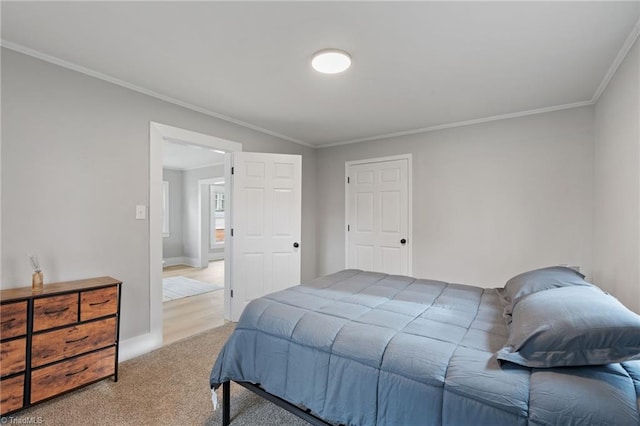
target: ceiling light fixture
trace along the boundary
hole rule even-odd
[[[341,73],[349,68],[351,64],[351,57],[348,52],[337,49],[325,49],[315,53],[312,58],[312,67],[317,71],[322,73],[331,74]]]

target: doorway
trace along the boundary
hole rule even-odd
[[[179,312],[191,312],[200,310],[208,312],[215,312],[220,324],[229,317],[229,274],[221,263],[208,265],[209,240],[202,237],[201,224],[209,221],[208,213],[203,216],[204,206],[209,201],[209,192],[204,198],[201,193],[201,180],[218,176],[228,180],[230,173],[230,163],[225,153],[242,151],[242,144],[158,123],[150,122],[150,193],[149,198],[150,260],[150,334],[152,341],[146,344],[155,348],[206,329],[216,327],[216,323],[205,317],[199,319],[200,325],[183,318],[176,323],[176,318],[181,316]],[[183,252],[166,253],[168,248],[162,243],[172,235],[171,227],[167,231],[164,219],[166,185],[164,181],[164,154],[168,147],[167,143],[186,146],[201,152],[195,157],[200,157],[209,152],[219,154],[219,162],[192,167],[187,184],[183,181],[184,197],[197,200],[198,206],[183,208],[183,216],[188,218],[186,225],[182,225],[184,248]],[[222,290],[185,297],[170,301],[173,309],[166,310],[163,302],[165,298],[163,292],[163,274],[169,279],[172,275],[184,277],[188,282],[209,280],[222,278],[220,283]],[[173,323],[172,327],[178,331],[169,336],[164,336],[165,328]],[[218,250],[222,259],[228,255],[226,246]],[[212,175],[206,168],[217,167],[217,172]],[[225,186],[225,194],[228,200],[228,190]],[[205,256],[202,247],[208,247]],[[207,264],[203,265],[203,257],[207,259]],[[177,227],[172,234],[179,233]],[[169,182],[169,196],[172,184]]]
[[[224,324],[224,227],[224,152],[165,138],[163,145],[163,267],[162,279],[163,299],[163,340],[165,345],[195,334]]]
[[[411,206],[412,202],[411,173],[411,154],[346,162],[345,197],[347,227],[345,241],[346,267],[391,274],[412,275],[412,235]]]
[[[189,146],[172,147],[172,142],[165,141],[163,178],[166,186],[175,186],[176,182],[184,190],[178,191],[174,188],[173,195],[177,195],[178,200],[165,199],[165,222],[181,223],[182,231],[197,232],[184,240],[199,241],[199,250],[195,258],[183,257],[168,257],[167,254],[173,255],[185,253],[176,251],[175,237],[173,246],[169,244],[168,238],[172,232],[163,233],[163,332],[163,340],[166,345],[198,333],[224,324],[224,279],[225,261],[224,256],[226,204],[224,196],[225,190],[224,176],[203,178],[194,183],[194,177],[214,176],[218,173],[224,174],[221,169],[223,154],[207,153],[200,149]],[[176,209],[176,203],[184,211],[200,211],[199,226],[187,226],[166,213],[167,207]],[[197,162],[184,161],[191,155],[197,155]],[[194,192],[187,189],[189,185],[197,187],[197,199]],[[180,197],[184,194],[191,194],[191,197]]]
[[[198,208],[200,212],[200,219],[198,231],[200,244],[199,253],[200,264],[203,268],[207,266],[209,261],[215,261],[224,259],[224,250],[226,238],[225,228],[227,221],[227,211],[229,204],[225,198],[226,186],[224,176],[199,179],[198,183],[199,194],[198,199]]]

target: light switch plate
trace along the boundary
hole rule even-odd
[[[144,205],[137,205],[136,208],[136,219],[138,220],[142,220],[146,219],[146,206]]]

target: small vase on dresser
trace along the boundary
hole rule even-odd
[[[35,271],[32,276],[32,290],[35,292],[39,292],[43,290],[43,283],[44,285],[43,275],[42,271]]]

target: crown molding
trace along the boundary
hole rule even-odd
[[[225,165],[223,161],[222,163],[209,163],[202,165],[187,167],[181,167],[167,166],[163,165],[162,168],[165,169],[175,171],[180,171],[180,172],[196,170],[206,168]]]
[[[593,105],[597,102],[636,41],[640,35],[640,20],[639,18],[634,27],[622,46],[617,55],[595,92],[591,100],[524,111],[515,113],[511,113],[464,121],[450,123],[405,131],[367,137],[316,146],[319,149],[371,141],[416,134],[477,124],[500,120],[520,117],[556,111]]]
[[[162,94],[146,88],[121,80],[117,78],[71,62],[61,59],[4,39],[0,39],[0,46],[80,73],[144,94],[184,108],[210,116],[249,129],[311,148],[315,148],[315,146],[294,138],[227,116]]]
[[[490,122],[539,114],[592,105],[594,103],[590,100],[573,103],[535,109],[518,112],[492,116],[476,119],[450,123],[405,131],[354,139],[335,143],[318,146],[319,149],[364,142],[386,139],[435,131]]]
[[[606,88],[633,45],[640,35],[640,20],[639,18],[595,92],[591,100],[541,108],[462,121],[391,133],[359,138],[321,145],[308,143],[228,116],[179,100],[90,69],[6,40],[0,40],[0,45],[11,50],[49,62],[129,89],[194,111],[256,131],[314,149],[319,149],[417,134],[508,119],[592,105],[596,103]]]
[[[596,103],[606,88],[624,59],[625,59],[634,43],[640,34],[640,20],[639,18],[633,29],[625,41],[625,42],[619,51],[617,55],[594,94],[592,98],[592,103]]]

